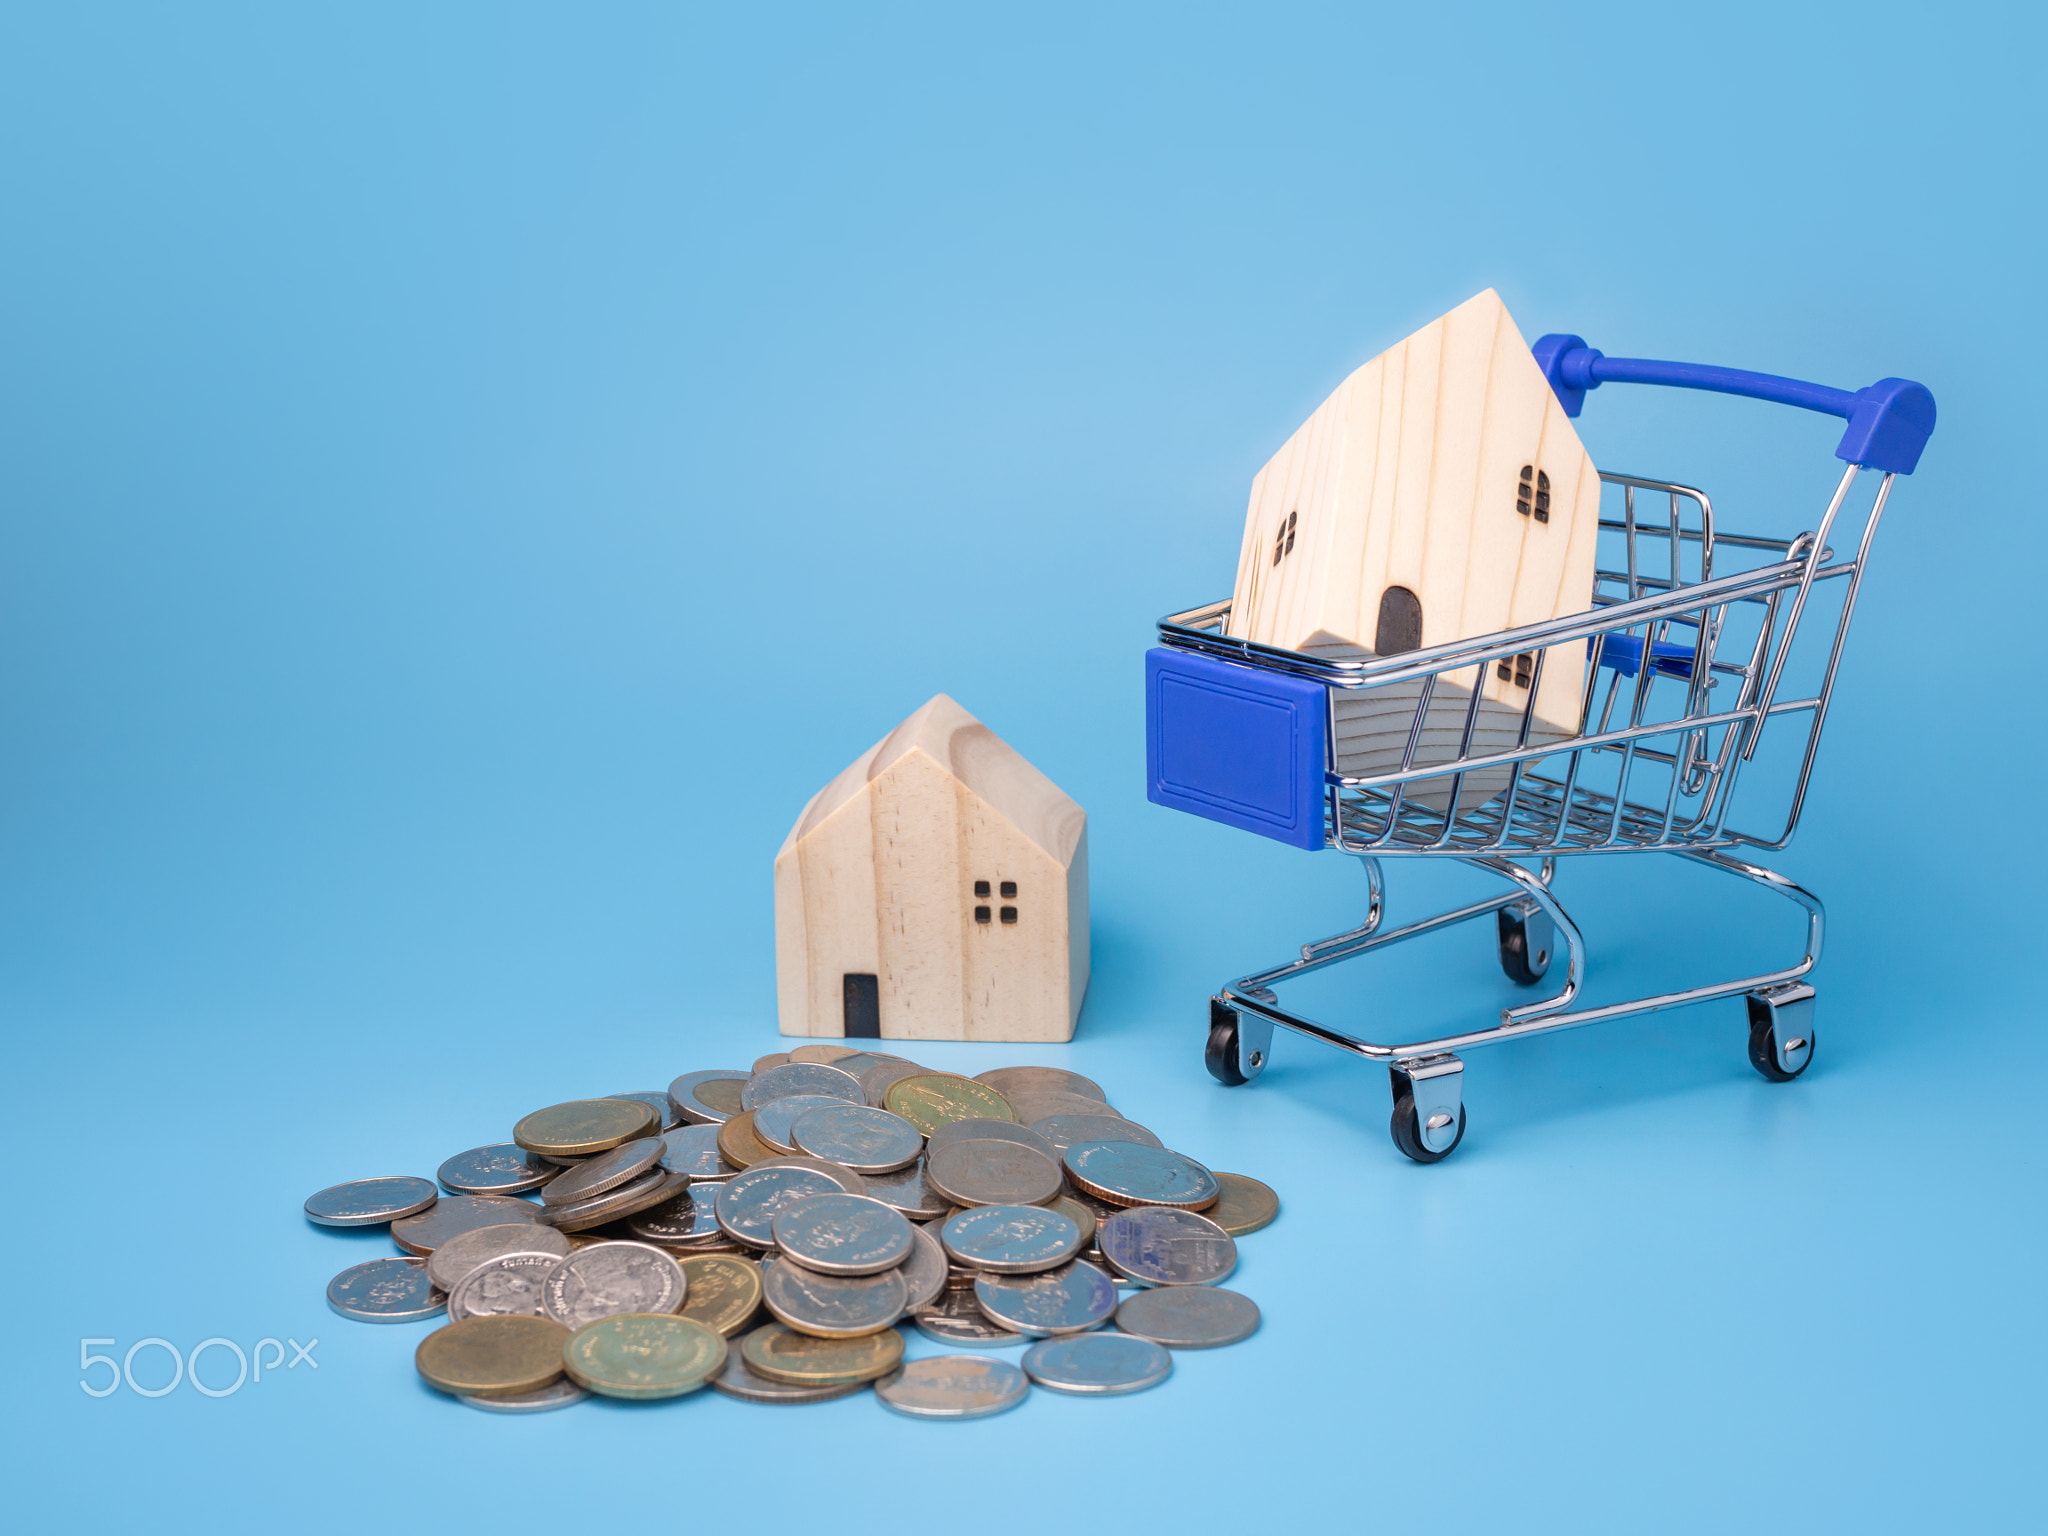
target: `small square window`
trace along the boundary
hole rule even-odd
[[[977,905],[974,910],[975,921],[979,924],[988,924],[991,920],[991,909],[985,905]]]
[[[1013,924],[1017,922],[1017,909],[1013,906],[1002,906],[1000,910],[1000,921],[1005,924]]]
[[[990,882],[986,880],[976,880],[974,884],[974,896],[985,898],[991,894]]]
[[[1017,883],[1013,881],[1002,881],[1000,887],[1000,895],[1007,899],[1015,898],[1017,894]]]
[[[1511,681],[1514,675],[1513,667],[1507,659],[1501,659],[1497,664],[1497,678],[1502,681]]]

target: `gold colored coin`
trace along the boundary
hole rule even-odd
[[[759,1263],[752,1260],[718,1254],[683,1257],[677,1254],[687,1280],[686,1299],[680,1315],[709,1327],[728,1340],[738,1334],[753,1317],[760,1305],[763,1287]]]
[[[806,1387],[873,1381],[895,1369],[901,1362],[905,1340],[893,1328],[852,1338],[828,1339],[804,1335],[775,1322],[749,1332],[741,1346],[742,1359],[749,1369],[770,1380]]]
[[[660,1115],[652,1106],[637,1100],[611,1099],[587,1099],[551,1106],[525,1116],[514,1128],[513,1139],[519,1147],[544,1155],[581,1156],[609,1150],[639,1137],[658,1134]]]
[[[717,1138],[719,1154],[728,1163],[743,1170],[764,1159],[777,1155],[774,1149],[762,1142],[753,1132],[754,1110],[738,1112],[721,1124]]]
[[[901,1079],[887,1088],[884,1107],[908,1120],[927,1136],[946,1124],[965,1119],[986,1118],[1015,1122],[1018,1117],[1008,1099],[995,1089],[960,1075],[939,1073],[929,1073]]]
[[[1063,1213],[1076,1222],[1082,1233],[1080,1248],[1085,1249],[1093,1246],[1098,1223],[1095,1213],[1087,1206],[1070,1196],[1063,1194],[1046,1203],[1046,1208]]]
[[[1258,1180],[1232,1173],[1216,1172],[1215,1177],[1223,1190],[1218,1200],[1205,1214],[1234,1238],[1269,1226],[1279,1215],[1279,1202],[1276,1192]]]
[[[415,1364],[423,1379],[443,1392],[490,1398],[507,1397],[538,1390],[559,1378],[564,1370],[563,1347],[571,1331],[549,1318],[523,1315],[485,1315],[454,1322],[428,1335],[416,1349]]]
[[[848,1056],[862,1054],[858,1048],[834,1044],[816,1043],[797,1047],[788,1053],[788,1059],[792,1061],[829,1064]]]
[[[446,1196],[421,1213],[395,1221],[389,1230],[395,1244],[406,1253],[425,1256],[456,1236],[483,1226],[513,1223],[539,1224],[541,1208],[527,1201],[507,1196]]]
[[[729,1117],[741,1112],[741,1095],[747,1082],[744,1078],[710,1079],[698,1085],[693,1091],[693,1097],[707,1107]]]
[[[609,1397],[649,1400],[679,1396],[698,1389],[724,1366],[728,1347],[723,1336],[700,1322],[669,1314],[629,1313],[596,1320],[577,1330],[560,1349],[567,1374],[580,1386]]]

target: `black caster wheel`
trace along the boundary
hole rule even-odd
[[[1798,1053],[1797,1064],[1789,1069],[1783,1064],[1775,1027],[1770,1019],[1752,1022],[1749,1037],[1749,1059],[1756,1071],[1771,1082],[1789,1082],[1802,1075],[1812,1060],[1816,1042],[1810,1029],[1804,1036],[1793,1037],[1803,1041],[1803,1047],[1793,1047]]]
[[[1814,989],[1800,983],[1746,996],[1750,1028],[1748,1052],[1752,1067],[1769,1082],[1789,1082],[1801,1076],[1812,1061],[1817,1044],[1813,1027]]]
[[[1525,914],[1504,907],[1497,912],[1499,960],[1505,975],[1517,985],[1528,986],[1541,982],[1547,971],[1555,949],[1554,925],[1548,915],[1540,910]]]
[[[1464,1107],[1460,1104],[1456,1135],[1448,1146],[1439,1151],[1430,1151],[1422,1144],[1421,1131],[1412,1096],[1404,1092],[1396,1096],[1390,1127],[1391,1137],[1397,1148],[1410,1159],[1425,1164],[1441,1161],[1460,1145],[1466,1129],[1467,1119]]]
[[[1219,1082],[1227,1086],[1242,1086],[1250,1080],[1239,1067],[1239,1029],[1237,1013],[1220,999],[1212,998],[1210,1005],[1211,1024],[1205,1051],[1205,1064],[1210,1074]]]

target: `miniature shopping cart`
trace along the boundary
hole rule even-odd
[[[1369,889],[1361,925],[1301,947],[1299,958],[1230,981],[1210,1002],[1206,1066],[1223,1084],[1243,1085],[1267,1065],[1276,1023],[1388,1066],[1393,1094],[1392,1140],[1410,1159],[1434,1163],[1459,1145],[1465,1130],[1461,1050],[1744,993],[1752,1066],[1774,1083],[1796,1079],[1814,1059],[1814,987],[1805,980],[1821,956],[1824,907],[1809,891],[1737,851],[1784,849],[1796,831],[1868,554],[1897,475],[1912,473],[1935,422],[1934,398],[1922,385],[1895,378],[1852,392],[1730,369],[1604,356],[1575,336],[1547,335],[1531,349],[1569,415],[1602,383],[1654,384],[1740,395],[1847,418],[1836,456],[1847,464],[1816,528],[1784,539],[1720,532],[1705,491],[1636,475],[1604,474],[1593,609],[1491,635],[1357,661],[1331,660],[1227,636],[1228,601],[1164,618],[1147,666],[1148,783],[1151,800],[1307,849],[1334,849],[1363,859]],[[1805,910],[1804,958],[1783,970],[1595,1007],[1577,1007],[1587,971],[1586,941],[1551,887],[1557,860],[1569,855],[1667,852],[1754,883]],[[1504,1010],[1488,1027],[1398,1044],[1360,1039],[1283,1008],[1274,988],[1374,950],[1494,913],[1500,962],[1514,983],[1540,984],[1561,944],[1567,976],[1553,996]],[[1416,922],[1383,930],[1383,858],[1451,857],[1510,882],[1508,892]],[[1397,766],[1371,773],[1338,772],[1337,702],[1346,691],[1379,689],[1413,713]],[[1515,659],[1536,669],[1514,745],[1473,744],[1482,691],[1474,676]],[[1589,659],[1575,734],[1531,740],[1542,664],[1580,645]],[[1765,791],[1769,821],[1731,819],[1739,778],[1768,739],[1784,770]],[[1831,640],[1803,648],[1792,670],[1818,673],[1795,687],[1786,675],[1803,619],[1839,598]],[[1470,699],[1454,749],[1443,742],[1441,684],[1446,699]]]

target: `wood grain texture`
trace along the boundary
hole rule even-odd
[[[1489,289],[1354,371],[1260,471],[1251,491],[1228,633],[1333,659],[1372,657],[1388,588],[1402,588],[1419,600],[1422,647],[1481,636],[1591,607],[1600,486],[1596,469],[1497,294]],[[1512,747],[1529,694],[1522,667],[1503,679],[1491,665],[1439,678],[1415,767],[1453,757],[1473,687],[1482,695],[1473,751]],[[1419,696],[1419,683],[1338,696],[1337,761],[1341,771],[1363,774],[1397,769]],[[1583,644],[1552,647],[1542,669],[1529,742],[1560,739],[1577,730],[1586,658]],[[1468,778],[1460,802],[1472,805],[1506,787],[1504,773]],[[1419,786],[1414,797],[1439,808],[1449,799],[1449,780]]]
[[[1086,813],[1038,770],[951,699],[939,694],[828,784],[804,809],[775,860],[778,1004],[783,1034],[836,1037],[843,1034],[844,978],[848,973],[877,976],[882,1038],[1066,1041],[1078,1017],[1089,973]]]

